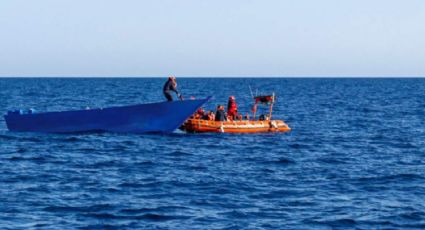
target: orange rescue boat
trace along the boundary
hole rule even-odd
[[[182,129],[188,132],[199,133],[203,132],[230,133],[249,133],[272,132],[287,132],[291,130],[285,122],[281,120],[261,121],[246,120],[238,121],[213,121],[198,119],[190,119],[185,122]]]
[[[184,123],[180,129],[187,132],[196,133],[203,133],[207,132],[220,133],[247,133],[282,132],[288,132],[292,130],[284,121],[280,120],[271,120],[272,110],[275,99],[274,94],[269,96],[260,96],[254,97],[255,103],[252,110],[253,114],[253,119],[239,120],[218,121],[210,120],[206,120],[198,118],[193,118],[189,119]],[[258,103],[263,104],[269,104],[270,111],[268,116],[262,116],[262,118],[258,120],[255,119],[256,108]]]

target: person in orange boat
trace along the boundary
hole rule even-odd
[[[204,117],[205,113],[204,109],[201,107],[201,109],[200,107],[194,115],[194,118],[197,119],[202,119],[200,118]]]
[[[215,115],[213,111],[209,111],[208,114],[208,120],[213,121],[215,120]]]
[[[215,114],[211,111],[205,111],[204,115],[199,119],[206,120],[214,120],[212,116]]]
[[[230,96],[228,102],[227,108],[227,112],[228,116],[232,118],[232,119],[236,119],[236,118],[238,115],[237,109],[237,105],[235,101],[235,97],[234,96]]]
[[[215,116],[215,121],[227,121],[227,118],[224,110],[224,106],[223,105],[219,105],[218,107],[217,105],[217,110]]]

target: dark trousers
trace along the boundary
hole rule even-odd
[[[166,97],[167,101],[173,101],[172,95],[168,92],[164,92],[166,91],[163,92],[165,97]]]

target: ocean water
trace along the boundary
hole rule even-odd
[[[8,133],[3,118],[0,118],[0,229],[106,229],[326,229],[341,228],[376,229],[425,228],[425,79],[268,79],[264,78],[232,79],[196,79],[178,79],[180,90],[186,98],[192,96],[197,98],[213,95],[215,99],[206,105],[206,109],[212,109],[218,104],[225,104],[228,96],[234,95],[241,111],[249,111],[251,103],[249,85],[255,91],[266,93],[275,92],[278,96],[273,118],[285,120],[293,130],[289,133],[253,134],[186,134],[178,131],[168,135],[144,135],[105,133],[71,134]],[[33,108],[39,111],[49,111],[126,105],[164,100],[161,91],[164,79],[0,79],[0,114],[16,108]]]

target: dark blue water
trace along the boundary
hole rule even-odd
[[[235,95],[241,111],[248,111],[250,101],[249,85],[263,92],[276,92],[278,100],[274,110],[275,117],[286,121],[293,129],[292,133],[241,135],[219,134],[186,134],[177,132],[170,135],[145,135],[102,133],[71,135],[18,133],[7,132],[3,117],[0,121],[0,228],[22,228],[95,229],[100,228],[207,229],[342,228],[378,229],[385,228],[425,228],[425,79],[179,79],[179,87],[185,97],[215,95],[215,100],[206,106],[212,109],[216,104],[225,103],[229,95]],[[161,90],[164,79],[0,79],[0,113],[17,108],[34,108],[40,111],[48,111],[133,104],[163,100]]]

